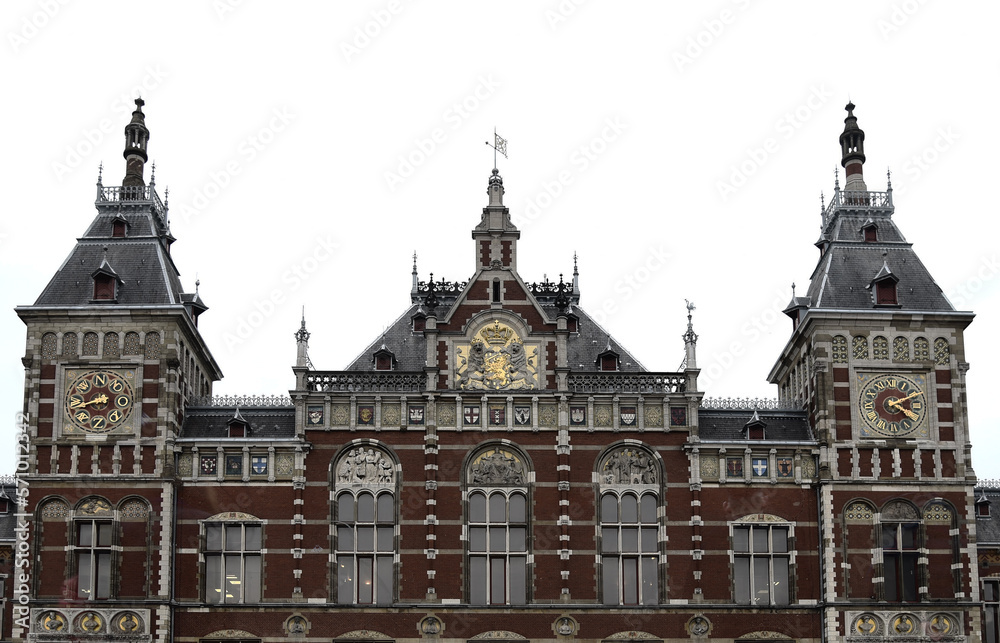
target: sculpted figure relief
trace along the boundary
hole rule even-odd
[[[657,484],[657,477],[656,466],[652,457],[644,451],[627,447],[616,450],[606,457],[601,469],[601,479],[604,484]]]
[[[391,484],[394,480],[394,463],[382,453],[372,448],[366,449],[362,447],[350,450],[341,460],[337,468],[337,482],[343,484]]]

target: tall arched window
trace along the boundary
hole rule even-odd
[[[524,604],[528,602],[529,508],[528,482],[529,470],[524,454],[505,445],[493,445],[477,452],[470,461],[467,470],[467,582],[469,602],[473,604]]]
[[[883,564],[883,599],[889,601],[898,601],[913,602],[918,600],[919,576],[918,564],[920,555],[920,517],[915,507],[904,501],[898,500],[887,503],[881,510],[881,541]]]
[[[645,449],[632,446],[614,448],[601,459],[598,470],[600,485],[600,534],[602,603],[610,605],[658,604],[659,600],[659,584],[660,522],[657,509],[660,505],[660,468],[657,459]]]
[[[370,443],[358,443],[347,447],[335,463],[335,515],[333,536],[336,561],[336,601],[343,604],[369,604],[385,605],[393,603],[395,582],[396,496],[397,468],[393,459],[381,448]]]

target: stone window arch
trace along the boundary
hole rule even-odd
[[[130,331],[125,334],[122,353],[125,355],[138,355],[142,353],[140,342],[139,333],[132,331]]]
[[[119,338],[118,333],[113,332],[109,332],[104,335],[103,353],[103,357],[107,359],[116,359],[120,357]]]
[[[160,356],[160,337],[158,332],[152,331],[145,334],[144,348],[145,352],[145,359],[158,359]]]
[[[950,347],[947,339],[943,338],[937,338],[934,342],[934,354],[935,364],[941,366],[947,366],[950,362]]]
[[[662,468],[659,458],[643,445],[631,443],[613,445],[598,460],[597,472],[598,488],[601,600],[606,605],[640,605],[657,604],[660,600],[660,580]]]
[[[63,346],[62,355],[66,358],[76,358],[78,355],[78,335],[74,332],[68,332],[63,334]]]
[[[854,336],[852,340],[853,356],[855,360],[865,360],[869,359],[868,339],[864,336]]]
[[[893,359],[898,362],[909,361],[910,357],[909,352],[909,341],[904,337],[898,336],[893,339]]]
[[[41,355],[43,359],[52,359],[56,357],[57,351],[57,338],[56,333],[46,333],[42,336],[41,345]]]
[[[919,337],[914,340],[914,353],[913,357],[914,361],[930,361],[929,342],[925,337]]]
[[[872,344],[873,354],[873,359],[880,360],[889,360],[889,344],[887,338],[883,336],[876,336],[873,340]]]
[[[465,465],[466,553],[466,588],[469,602],[473,604],[527,604],[530,593],[529,561],[531,536],[531,511],[530,484],[533,479],[532,467],[525,453],[507,440],[481,446],[472,452]]]
[[[387,605],[393,603],[396,590],[396,574],[394,554],[398,537],[398,488],[400,468],[390,451],[375,441],[358,440],[344,447],[333,463],[334,486],[333,529],[331,536],[335,555],[336,572],[334,577],[336,602],[343,604],[366,604]]]
[[[99,338],[96,332],[86,332],[84,335],[82,345],[82,355],[87,356],[97,356],[99,348]]]
[[[876,576],[882,578],[881,599],[894,602],[915,602],[919,600],[920,574],[919,564],[920,550],[922,546],[921,517],[917,509],[909,502],[897,499],[888,502],[881,508],[879,529],[882,557],[881,570],[876,569]]]
[[[836,335],[832,341],[832,359],[834,363],[848,363],[847,341],[845,337],[841,335]]]

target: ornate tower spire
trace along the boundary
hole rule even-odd
[[[696,306],[691,302],[685,299],[686,307],[688,312],[687,317],[688,322],[686,331],[683,336],[685,347],[685,357],[684,370],[697,369],[696,350],[696,344],[699,336],[693,331],[692,313]]]
[[[418,282],[417,259],[417,254],[414,250],[413,257],[412,279],[411,292],[411,297],[416,295],[418,292]]]
[[[144,173],[144,166],[148,159],[147,148],[149,137],[149,131],[145,125],[142,109],[144,102],[141,98],[135,99],[136,108],[132,113],[132,120],[124,127],[126,142],[123,155],[126,160],[126,174],[122,183],[123,187],[145,186]]]
[[[853,113],[855,105],[849,101],[845,108],[849,114],[845,119],[845,128],[839,139],[842,150],[842,159],[841,164],[845,169],[846,178],[845,191],[867,191],[867,187],[863,179],[863,165],[865,161],[864,146],[865,132],[858,127],[857,120]]]
[[[497,206],[502,208],[503,204],[504,187],[502,178],[497,168],[493,168],[491,176],[488,183],[489,207]]]
[[[306,323],[304,315],[304,307],[303,305],[301,325],[299,330],[295,334],[297,345],[297,352],[296,367],[311,367],[308,355],[308,341],[311,335],[306,328]]]

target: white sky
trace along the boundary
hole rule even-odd
[[[11,308],[33,302],[91,221],[98,162],[105,162],[105,185],[119,185],[124,172],[122,131],[137,90],[143,94],[159,194],[169,185],[175,260],[189,291],[198,277],[208,310],[200,327],[225,375],[215,393],[287,393],[301,308],[306,305],[312,359],[318,370],[341,370],[408,306],[413,250],[418,252],[420,276],[465,281],[475,268],[470,232],[480,217],[493,156],[483,142],[496,130],[509,139],[509,160],[499,159],[509,208],[522,231],[518,267],[528,282],[571,272],[573,251],[579,252],[582,304],[651,370],[675,370],[683,359],[684,299],[693,300],[703,387],[709,396],[777,396],[765,379],[792,327],[781,313],[794,281],[804,293],[816,261],[821,191],[831,194],[848,96],[866,133],[868,188],[884,190],[886,167],[892,167],[897,223],[956,307],[978,313],[967,335],[970,421],[978,476],[1000,478],[1000,412],[991,400],[1000,343],[988,338],[1000,321],[996,207],[983,203],[996,182],[998,3],[888,2],[558,2],[278,2],[226,0],[162,3],[37,0],[4,3],[0,11],[3,148],[0,165],[6,214],[0,222],[1,293],[0,444],[13,445],[15,413],[22,408],[24,327]],[[0,449],[0,474],[15,470],[13,449]],[[413,157],[415,167],[400,169],[400,158]]]

